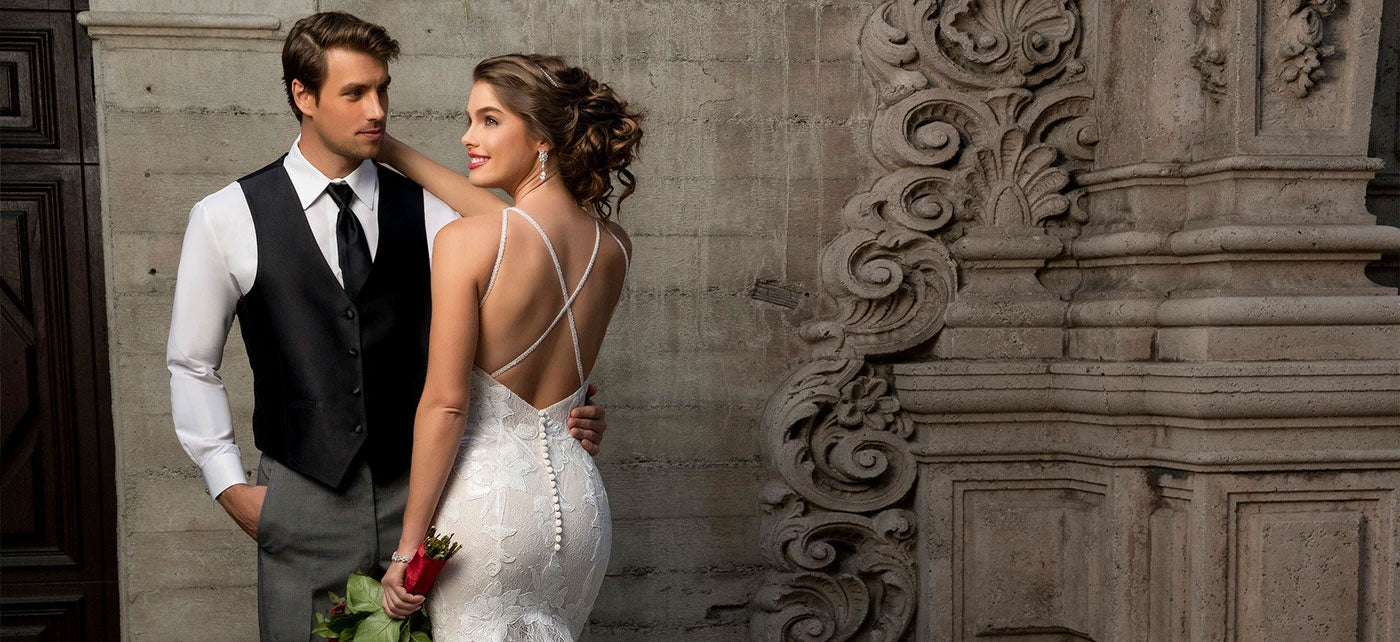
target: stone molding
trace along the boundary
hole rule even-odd
[[[281,19],[272,15],[240,14],[143,12],[128,11],[86,11],[78,14],[78,22],[87,28],[90,36],[95,39],[132,36],[201,38],[271,39],[280,38]]]
[[[1186,179],[1216,176],[1224,179],[1230,172],[1327,172],[1329,177],[1368,179],[1386,165],[1381,159],[1364,157],[1343,157],[1275,155],[1234,155],[1187,163],[1142,162],[1076,173],[1076,182],[1084,187],[1097,186],[1136,179]]]

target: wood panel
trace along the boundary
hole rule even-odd
[[[102,640],[119,638],[116,577],[114,468],[102,253],[90,43],[75,23],[75,2],[8,2],[0,7],[0,367],[0,577],[0,640]]]

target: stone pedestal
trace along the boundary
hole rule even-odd
[[[860,44],[882,97],[871,138],[888,174],[845,206],[846,231],[823,254],[832,313],[805,329],[813,356],[771,400],[762,430],[772,471],[764,545],[773,569],[755,604],[754,640],[1400,640],[1400,298],[1374,267],[1383,254],[1400,249],[1400,228],[1383,226],[1367,208],[1367,188],[1384,162],[1368,156],[1382,17],[1380,0],[1101,3],[1069,0],[968,0],[946,3],[892,0],[871,15]]]

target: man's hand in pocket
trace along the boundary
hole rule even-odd
[[[266,492],[268,486],[253,486],[246,484],[235,484],[222,491],[216,499],[240,528],[256,541],[257,538],[261,511]]]

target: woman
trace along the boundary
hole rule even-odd
[[[607,567],[611,534],[608,501],[592,457],[562,428],[569,411],[581,403],[630,262],[631,245],[621,227],[610,221],[613,174],[624,187],[617,205],[634,191],[635,179],[627,169],[641,136],[640,118],[604,84],[553,56],[512,55],[486,59],[475,68],[468,106],[469,128],[461,140],[471,158],[465,178],[390,140],[380,156],[463,214],[463,218],[444,227],[434,241],[433,300],[427,381],[416,417],[409,490],[402,539],[383,580],[385,611],[402,618],[423,605],[423,599],[403,591],[403,570],[431,525],[464,545],[438,579],[427,607],[436,640],[572,640],[581,634]],[[510,192],[516,205],[492,211],[464,211],[480,201],[483,187]]]

